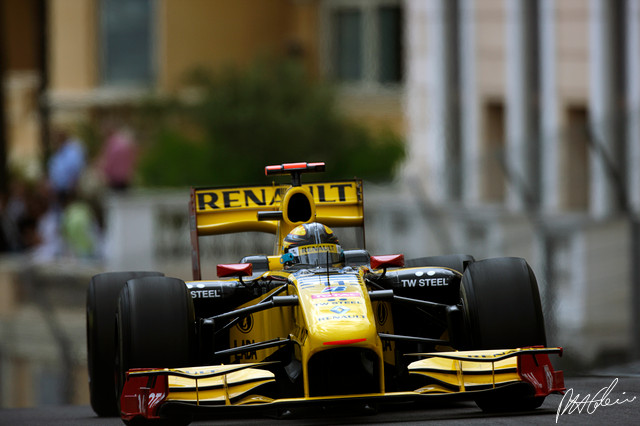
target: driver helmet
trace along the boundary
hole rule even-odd
[[[329,266],[341,262],[342,250],[338,239],[331,229],[325,225],[317,222],[313,222],[300,225],[295,228],[284,238],[283,245],[283,254],[281,257],[281,262],[286,265],[325,266]]]

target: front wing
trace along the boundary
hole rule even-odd
[[[425,357],[408,365],[410,373],[423,376],[426,385],[413,391],[366,394],[272,399],[260,393],[263,387],[275,382],[275,375],[264,368],[270,363],[237,364],[173,369],[132,369],[128,373],[121,397],[121,417],[127,422],[139,417],[150,420],[163,418],[170,413],[189,413],[204,414],[221,410],[242,409],[260,409],[289,408],[321,404],[376,403],[390,403],[449,397],[472,400],[481,394],[485,395],[494,392],[522,392],[525,396],[543,397],[553,393],[564,393],[563,372],[553,370],[548,354],[562,354],[562,348],[531,347],[507,350],[445,352],[411,355]]]

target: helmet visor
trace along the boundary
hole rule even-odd
[[[288,250],[293,256],[293,263],[298,265],[319,266],[329,266],[341,262],[341,258],[342,250],[340,246],[335,244],[317,244],[313,245],[310,245],[295,247]]]

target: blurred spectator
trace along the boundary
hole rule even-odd
[[[12,218],[8,208],[10,195],[7,191],[0,193],[0,252],[14,252],[19,251],[22,245],[19,230],[17,224]]]
[[[85,259],[92,259],[100,257],[100,235],[98,223],[95,215],[90,204],[86,201],[77,197],[70,198],[65,200],[65,204],[61,219],[61,232],[68,254],[74,258]]]
[[[0,252],[28,253],[35,262],[49,262],[65,259],[100,259],[102,255],[101,211],[98,204],[93,205],[79,195],[85,184],[79,181],[87,175],[85,147],[79,139],[71,137],[65,131],[56,130],[54,138],[54,151],[47,165],[48,175],[38,182],[30,182],[18,178],[11,181],[8,192],[0,193]]]
[[[47,181],[43,181],[39,187],[34,202],[37,203],[35,207],[37,220],[36,231],[36,241],[33,248],[32,255],[34,260],[40,262],[48,262],[53,261],[62,256],[64,252],[64,243],[60,231],[61,216],[62,212],[61,206],[58,202],[54,190]]]
[[[48,175],[50,183],[57,196],[74,191],[78,183],[86,164],[85,149],[81,141],[63,130],[56,130],[53,137],[54,151],[48,162]]]
[[[109,188],[117,190],[123,190],[129,187],[134,176],[137,157],[137,145],[132,131],[124,127],[114,127],[109,132],[106,138],[104,147],[99,159],[99,167]]]
[[[19,252],[24,250],[34,244],[35,225],[35,219],[31,207],[33,203],[30,201],[28,184],[20,179],[13,179],[9,186],[9,190],[0,195],[0,252]]]
[[[36,233],[37,240],[31,253],[34,261],[39,262],[50,262],[65,258],[83,260],[98,259],[102,256],[100,227],[92,206],[85,200],[77,195],[76,191],[65,192],[56,194],[46,181],[41,183],[38,196],[40,213],[38,215]]]

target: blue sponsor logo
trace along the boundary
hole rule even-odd
[[[346,291],[347,287],[346,285],[340,284],[342,285],[335,286],[331,286],[327,287],[322,290],[322,293],[335,292],[342,292]]]

